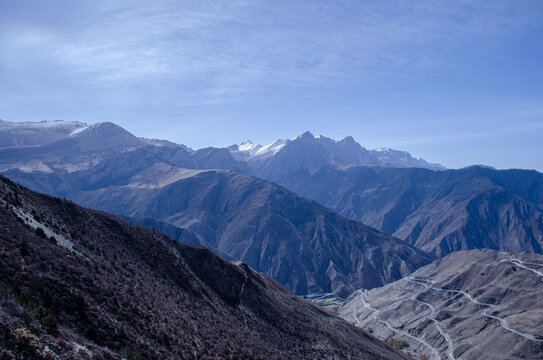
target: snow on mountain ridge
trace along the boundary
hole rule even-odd
[[[257,151],[261,148],[262,148],[262,145],[260,145],[256,144],[249,140],[247,140],[238,145],[238,151],[245,151],[250,153],[252,152],[253,153]]]
[[[274,155],[284,147],[290,140],[285,140],[279,139],[272,143],[267,145],[262,145],[256,144],[249,140],[247,140],[238,145],[232,145],[227,148],[235,159],[244,161],[251,160],[260,160],[268,158]]]
[[[341,164],[346,165],[374,165],[400,167],[420,167],[434,169],[445,169],[439,164],[432,164],[427,162],[421,158],[416,158],[406,151],[397,150],[386,147],[383,147],[372,150],[368,150],[362,146],[351,136],[347,136],[341,140],[332,139],[322,135],[314,136],[311,132],[307,131],[291,139],[280,139],[268,145],[259,145],[249,140],[245,141],[238,145],[233,145],[227,148],[236,160],[246,161],[256,163],[261,163],[273,157],[290,144],[298,143],[303,147],[309,146],[310,151],[321,151],[325,154]],[[314,150],[320,148],[324,150]]]
[[[288,140],[284,140],[280,139],[272,143],[264,146],[261,146],[254,154],[255,156],[262,157],[269,155],[274,155],[284,147],[288,142]]]
[[[23,146],[39,146],[51,143],[65,138],[75,130],[84,128],[88,125],[80,122],[71,122],[59,120],[52,121],[30,122],[13,122],[0,120],[0,148],[4,147]]]
[[[23,128],[28,129],[33,129],[37,130],[47,128],[61,128],[80,127],[84,127],[88,125],[82,122],[74,121],[55,120],[51,121],[44,120],[39,122],[13,122],[0,119],[0,129],[5,130],[13,128],[19,129]]]
[[[143,141],[145,144],[153,146],[160,147],[173,148],[180,147],[184,149],[188,152],[193,152],[195,151],[191,148],[183,144],[179,144],[166,140],[151,138],[139,137],[139,140]]]

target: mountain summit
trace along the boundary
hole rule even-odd
[[[252,174],[265,179],[273,181],[288,187],[293,177],[311,175],[326,167],[332,167],[344,169],[354,166],[374,166],[404,168],[423,168],[435,170],[445,170],[442,165],[429,163],[423,159],[412,157],[408,152],[390,149],[368,150],[355,141],[351,135],[339,141],[320,135],[314,136],[311,132],[307,131],[292,139],[284,140],[280,139],[268,145],[258,145],[248,140],[238,145],[232,145],[227,148],[236,160],[246,162],[250,168]]]

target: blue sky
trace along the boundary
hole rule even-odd
[[[74,120],[86,122],[113,121],[139,136],[169,139],[195,148],[227,145],[248,139],[265,144],[279,138],[292,138],[306,130],[338,139],[350,135],[367,148],[386,146],[409,151],[414,155],[454,168],[479,163],[505,168],[543,169],[543,0],[489,1],[248,1],[53,1],[2,0],[0,4],[0,118],[11,121]]]

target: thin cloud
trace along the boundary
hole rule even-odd
[[[267,87],[295,88],[316,86],[323,83],[340,85],[349,81],[361,82],[370,81],[377,76],[396,76],[409,67],[411,72],[444,66],[450,54],[472,45],[477,37],[504,33],[512,27],[529,26],[530,19],[519,22],[517,16],[509,11],[515,4],[508,2],[492,5],[475,2],[454,2],[433,1],[415,5],[411,2],[386,2],[361,2],[317,3],[310,2],[299,3],[225,2],[203,2],[198,6],[188,3],[164,2],[151,6],[143,2],[132,7],[98,7],[82,25],[72,24],[69,32],[55,33],[55,28],[47,35],[47,29],[26,25],[10,32],[11,40],[2,39],[6,53],[17,54],[0,58],[4,62],[21,61],[25,53],[39,47],[43,61],[62,70],[66,76],[80,76],[90,87],[137,87],[142,82],[187,99],[187,103],[233,101],[249,92],[260,91]]]

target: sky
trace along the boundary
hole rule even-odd
[[[199,1],[0,0],[0,120],[15,121],[63,120],[88,122],[112,121],[138,136],[165,139],[193,147],[224,146],[248,140],[265,145],[279,138],[292,138],[306,131],[338,139],[351,135],[366,148],[386,147],[409,151],[415,156],[453,168],[481,163],[499,168],[543,169],[543,1],[533,0],[322,1],[318,0],[274,1],[243,0]]]

